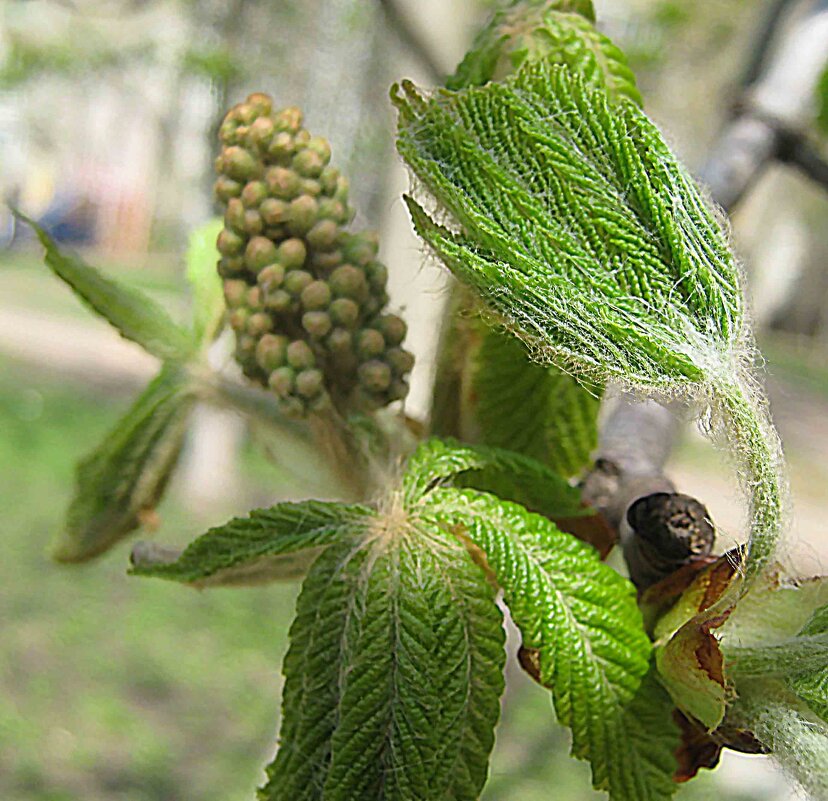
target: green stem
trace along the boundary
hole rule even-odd
[[[743,676],[793,675],[825,667],[828,662],[828,632],[815,635],[794,637],[774,645],[754,647],[722,645],[728,670]]]
[[[750,392],[749,383],[736,377],[736,381],[718,387],[718,396],[721,402],[728,445],[736,454],[744,485],[749,497],[750,511],[750,533],[744,567],[745,580],[742,592],[762,573],[773,557],[783,532],[785,510],[787,503],[787,488],[784,476],[784,459],[779,438],[768,413],[763,396]]]

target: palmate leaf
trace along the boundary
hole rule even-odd
[[[143,515],[152,511],[160,498],[172,472],[183,444],[190,413],[196,400],[196,392],[184,370],[168,363],[97,448],[77,466],[75,493],[68,510],[65,529],[53,546],[53,557],[60,561],[71,562],[84,561],[98,555],[141,525]]]
[[[131,574],[171,579],[197,587],[254,584],[281,578],[298,578],[310,560],[328,545],[348,539],[364,528],[372,512],[368,507],[321,501],[284,502],[269,508],[251,511],[247,517],[233,519],[223,525],[214,528],[192,542],[174,562],[164,564],[140,563],[132,567]]]
[[[489,445],[510,449],[535,459],[567,478],[578,474],[588,463],[592,452],[597,446],[597,420],[602,389],[596,386],[586,386],[577,379],[552,366],[541,365],[531,361],[524,345],[517,338],[495,329],[483,333],[481,344],[474,357],[473,391],[476,402],[474,410],[482,441]]]
[[[63,253],[49,235],[36,223],[18,212],[14,212],[20,219],[31,225],[45,249],[45,262],[59,278],[69,285],[73,292],[95,312],[117,329],[122,336],[139,344],[151,354],[165,360],[183,360],[191,354],[193,347],[192,336],[172,320],[163,308],[143,292],[107,277],[75,256]]]
[[[403,491],[408,505],[412,506],[434,486],[448,482],[475,488],[495,491],[508,498],[532,507],[536,511],[551,517],[577,517],[592,513],[589,509],[582,506],[578,489],[569,485],[562,476],[536,460],[505,449],[461,443],[449,438],[443,439],[432,438],[422,443],[408,461],[403,480]]]
[[[447,88],[454,90],[482,85],[492,80],[501,80],[528,61],[543,59],[547,61],[565,65],[591,85],[602,86],[614,97],[625,97],[640,105],[641,97],[636,86],[635,76],[629,68],[624,54],[594,27],[594,14],[591,3],[549,2],[545,0],[524,0],[496,12],[489,24],[480,32],[455,73],[446,83]]]
[[[330,547],[318,558],[303,586],[284,667],[286,680],[280,748],[258,797],[270,801],[403,799],[407,801],[476,800],[484,783],[502,687],[503,630],[491,587],[461,547],[438,529],[377,519],[362,539]]]
[[[482,553],[488,568],[503,591],[506,602],[523,638],[523,646],[537,655],[539,681],[552,690],[558,720],[572,730],[574,756],[590,760],[595,788],[606,789],[614,800],[664,799],[676,789],[671,777],[677,766],[672,753],[679,738],[669,716],[672,705],[653,677],[644,686],[652,648],[645,632],[632,585],[600,561],[596,551],[557,529],[551,521],[487,494],[473,491],[437,488],[424,499],[423,515],[429,515]]]
[[[391,94],[399,110],[398,149],[451,227],[440,226],[411,197],[407,200],[416,231],[457,277],[476,291],[514,333],[527,342],[534,358],[588,374],[600,381],[617,380],[651,391],[677,391],[714,400],[730,446],[739,460],[751,506],[751,531],[742,592],[760,574],[772,557],[781,534],[785,496],[782,449],[751,371],[751,337],[745,321],[741,278],[724,231],[686,171],[670,151],[657,128],[633,102],[615,100],[602,87],[588,85],[568,68],[540,60],[526,62],[514,76],[482,87],[424,97],[408,82]]]

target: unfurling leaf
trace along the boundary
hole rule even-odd
[[[634,75],[627,65],[626,57],[610,40],[595,29],[591,3],[550,3],[543,0],[524,0],[497,12],[489,23],[478,35],[456,72],[446,83],[447,88],[454,90],[482,85],[491,80],[501,80],[528,61],[541,60],[564,65],[580,75],[588,85],[604,86],[613,97],[625,97],[640,105],[641,101]]]
[[[597,446],[597,419],[602,391],[600,387],[586,386],[575,378],[554,367],[537,364],[531,361],[524,345],[514,337],[497,330],[489,330],[482,335],[482,341],[474,357],[473,391],[476,403],[472,413],[476,416],[482,441],[486,444],[516,451],[539,461],[566,477],[577,475],[588,463],[591,453]]]
[[[140,526],[144,517],[155,508],[168,482],[183,444],[190,413],[196,400],[195,390],[183,369],[167,364],[98,447],[77,466],[76,473],[76,490],[67,512],[66,528],[53,546],[53,558],[66,562],[85,561],[99,554]]]
[[[368,507],[321,501],[284,502],[270,508],[251,511],[246,518],[236,518],[221,526],[215,527],[191,543],[175,561],[166,563],[134,559],[132,574],[170,579],[197,587],[254,584],[280,579],[301,578],[312,559],[326,546],[348,539],[365,526],[371,511]]]
[[[476,801],[484,784],[503,684],[504,634],[491,587],[460,545],[441,531],[391,516],[367,525],[363,537],[327,549],[312,567],[300,596],[284,666],[285,680],[281,745],[258,797],[267,801],[391,801]]]
[[[483,555],[487,567],[500,587],[515,623],[521,631],[524,647],[535,654],[538,680],[551,689],[558,720],[572,730],[574,756],[591,761],[594,786],[609,791],[611,799],[633,801],[665,799],[676,789],[671,778],[677,766],[673,754],[679,738],[670,716],[673,706],[653,676],[644,683],[652,650],[635,599],[635,587],[601,562],[595,550],[557,529],[553,523],[518,506],[476,491],[436,488],[423,501],[423,515],[429,515]]]
[[[225,302],[221,277],[216,270],[217,253],[216,240],[223,227],[223,221],[219,218],[215,218],[198,227],[190,233],[186,257],[187,277],[192,288],[193,302],[193,329],[196,341],[201,344],[209,344],[218,332],[225,314]]]
[[[495,492],[506,499],[516,501],[550,517],[580,517],[591,514],[591,510],[582,506],[579,491],[570,485],[558,474],[539,462],[515,452],[499,448],[470,445],[450,439],[432,439],[423,442],[409,459],[403,481],[404,492],[409,504],[414,504],[433,487],[446,482]]]
[[[124,337],[137,343],[149,353],[162,359],[179,360],[187,358],[192,350],[191,336],[173,321],[162,307],[143,292],[107,277],[75,256],[63,253],[45,230],[32,220],[15,211],[19,218],[31,225],[45,249],[45,262],[92,310],[105,319]]]
[[[743,466],[752,506],[752,530],[745,567],[746,587],[768,564],[781,533],[784,492],[780,444],[750,374],[751,337],[745,320],[741,278],[723,228],[688,174],[669,149],[657,128],[633,102],[614,100],[602,86],[590,85],[564,66],[528,60],[514,76],[482,87],[423,96],[408,82],[392,93],[399,112],[398,148],[448,227],[438,224],[413,198],[407,200],[416,231],[458,278],[477,292],[510,330],[526,342],[533,357],[605,380],[616,380],[652,391],[678,391],[715,400],[730,443]]]

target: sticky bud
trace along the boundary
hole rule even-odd
[[[366,360],[371,359],[380,355],[385,351],[385,341],[383,335],[378,331],[374,329],[365,329],[358,334],[357,339],[357,353],[361,359]]]
[[[331,300],[331,291],[326,281],[316,280],[306,286],[301,293],[301,301],[304,308],[309,311],[315,311],[327,308]]]
[[[255,354],[257,362],[265,372],[270,373],[274,370],[284,365],[285,361],[288,342],[287,338],[283,336],[267,333],[261,337],[257,344]]]
[[[268,379],[268,386],[278,395],[283,398],[289,396],[292,392],[294,387],[295,377],[294,371],[289,367],[279,367],[271,372]]]
[[[296,370],[300,370],[309,368],[315,366],[315,358],[311,347],[303,340],[295,340],[288,345],[287,352],[287,360],[289,365]]]
[[[310,311],[303,314],[302,319],[302,327],[315,339],[320,339],[326,335],[332,329],[331,317],[325,311]]]
[[[369,392],[380,392],[386,390],[390,385],[392,377],[390,367],[382,361],[376,360],[370,360],[360,365],[358,369],[359,380],[362,387]]]
[[[339,267],[332,272],[329,280],[331,288],[335,296],[351,298],[358,301],[362,301],[367,297],[368,291],[367,281],[363,272],[358,268],[352,265],[347,264]]]
[[[221,160],[222,171],[235,180],[240,181],[249,181],[258,175],[261,170],[261,165],[257,160],[248,150],[238,146],[232,146],[225,149],[222,155]]]
[[[289,231],[296,236],[303,236],[313,225],[317,220],[318,205],[315,199],[309,195],[301,195],[291,201],[288,217],[287,226]]]
[[[330,303],[329,312],[334,323],[345,328],[353,328],[358,324],[360,313],[359,305],[354,301],[348,298],[338,298]]]
[[[249,242],[245,250],[245,264],[250,271],[255,273],[277,260],[277,249],[273,242],[265,237],[261,236],[254,236]]]
[[[294,270],[300,268],[304,265],[307,254],[306,246],[302,240],[297,238],[290,238],[281,242],[278,248],[278,262],[284,266],[286,270]]]
[[[320,394],[324,387],[324,377],[322,372],[317,369],[306,369],[297,374],[295,384],[297,393],[306,398],[311,399]]]

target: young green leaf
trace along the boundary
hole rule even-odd
[[[225,314],[225,303],[221,278],[216,269],[217,254],[216,240],[223,227],[223,221],[218,217],[201,225],[190,233],[186,258],[187,274],[193,292],[193,328],[196,340],[199,344],[209,344],[218,332]]]
[[[669,717],[673,706],[662,697],[658,704],[652,701],[655,688],[642,690],[642,681],[648,669],[652,646],[645,632],[632,585],[599,560],[597,553],[547,520],[516,505],[479,492],[438,488],[425,497],[422,514],[433,516],[435,523],[447,527],[482,556],[500,588],[523,638],[523,647],[537,654],[538,680],[552,690],[558,720],[572,730],[574,756],[591,761],[594,785],[618,800],[664,799],[675,789],[671,777],[677,767],[671,751],[678,739]],[[652,702],[652,717],[639,713]],[[656,745],[664,733],[663,745]]]
[[[416,801],[475,801],[484,783],[503,684],[504,635],[493,592],[461,546],[440,531],[407,521],[400,511],[370,523],[361,539],[328,548],[310,570],[299,599],[286,662],[281,746],[258,797],[270,801],[353,801]]]
[[[535,0],[523,0],[496,12],[489,24],[480,32],[455,73],[446,83],[447,88],[454,90],[483,85],[492,80],[501,80],[528,61],[538,60],[565,65],[582,76],[588,85],[603,86],[615,98],[625,97],[638,104],[642,103],[634,75],[628,66],[625,56],[610,40],[595,29],[591,4],[539,2]]]
[[[68,509],[65,529],[53,547],[53,557],[59,561],[74,562],[85,561],[101,553],[141,525],[143,516],[155,509],[172,473],[183,443],[190,414],[196,399],[195,391],[184,371],[168,363],[97,448],[77,465],[75,494]]]
[[[192,339],[186,331],[173,322],[165,310],[151,298],[142,292],[105,276],[76,256],[63,253],[42,227],[19,212],[14,212],[20,219],[31,225],[45,249],[45,262],[92,310],[105,319],[124,337],[137,343],[150,353],[162,359],[171,360],[187,359],[192,350]]]
[[[553,517],[578,517],[591,512],[582,505],[578,489],[569,485],[562,476],[539,462],[515,452],[493,447],[470,445],[453,440],[432,438],[422,443],[408,461],[403,479],[403,489],[407,503],[413,505],[434,486],[451,481],[460,485],[496,491],[528,505],[538,512]]]
[[[283,578],[297,578],[309,562],[308,556],[315,557],[326,546],[349,539],[365,526],[371,512],[368,507],[321,501],[284,502],[269,508],[251,511],[247,517],[233,519],[221,526],[213,528],[190,544],[177,560],[166,564],[138,563],[130,570],[132,574],[170,579],[197,587],[260,583]]]
[[[828,603],[815,611],[811,618],[799,633],[799,638],[810,638],[812,646],[820,639],[822,657],[808,668],[804,667],[804,661],[794,665],[787,671],[789,688],[828,724]],[[793,663],[788,654],[789,664]]]
[[[592,452],[597,446],[597,419],[602,389],[595,386],[585,386],[582,382],[552,366],[541,365],[531,361],[524,344],[514,337],[495,329],[483,332],[481,344],[474,357],[473,392],[476,402],[474,410],[482,441],[489,445],[513,450],[537,460],[565,477],[576,476],[588,463]]]
[[[734,452],[740,457],[752,501],[752,531],[745,574],[750,582],[767,566],[781,532],[784,485],[780,477],[783,462],[778,440],[749,371],[751,348],[741,289],[742,279],[720,224],[651,121],[630,101],[615,102],[602,87],[589,86],[565,67],[538,61],[525,63],[514,77],[482,87],[424,97],[408,82],[392,94],[399,110],[398,150],[448,219],[451,228],[441,227],[410,197],[408,203],[417,233],[460,279],[472,287],[530,347],[535,357],[604,379],[613,379],[653,391],[678,391],[715,400]]]

